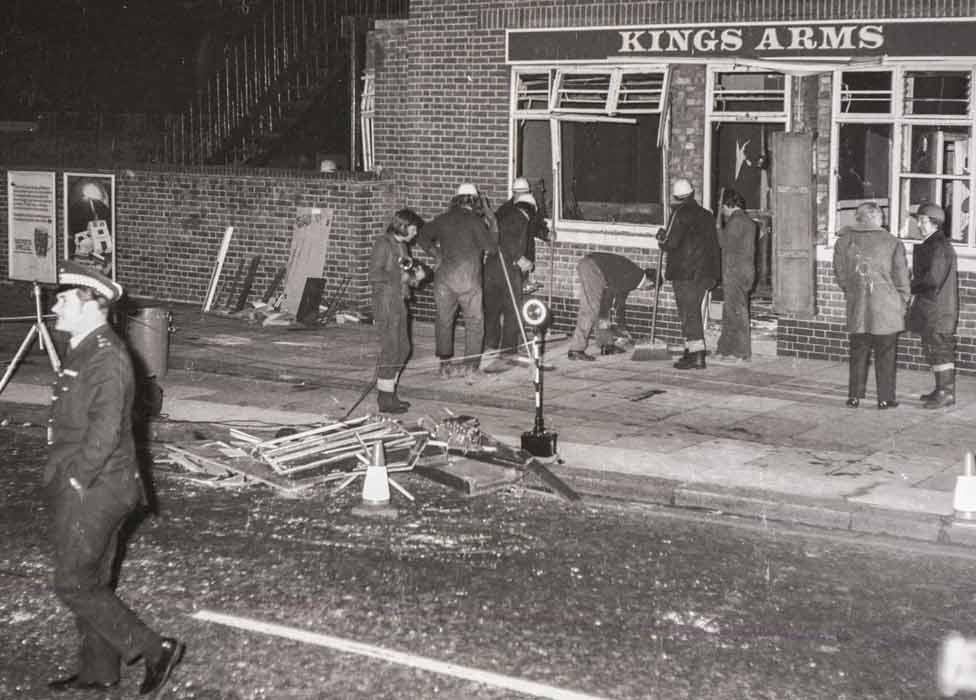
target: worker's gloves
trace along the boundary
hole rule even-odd
[[[535,265],[529,260],[523,256],[516,261],[516,264],[523,273],[531,272]]]

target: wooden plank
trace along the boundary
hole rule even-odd
[[[243,310],[245,306],[252,287],[257,270],[261,260],[261,256],[257,255],[252,258],[241,290],[234,308],[235,313]]]
[[[816,189],[813,176],[813,138],[810,133],[775,133],[772,138],[773,156],[773,208],[774,226],[772,242],[773,246],[773,304],[775,313],[807,318],[815,315],[816,295],[816,207],[815,203]]]
[[[287,266],[280,266],[269,286],[262,298],[263,303],[269,303],[274,295],[277,289],[282,282],[287,271]]]
[[[330,208],[323,209],[302,207],[298,209],[298,220],[293,233],[284,287],[284,300],[281,309],[297,316],[306,279],[310,277],[322,277],[325,265],[327,252],[334,216],[334,210]]]
[[[228,226],[225,230],[224,236],[218,254],[218,256],[208,289],[208,293],[203,306],[203,311],[208,312],[211,310],[220,276],[234,230],[234,226]]]

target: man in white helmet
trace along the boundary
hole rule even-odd
[[[685,342],[685,355],[673,365],[677,370],[706,369],[702,303],[706,293],[715,286],[720,276],[721,259],[715,220],[712,212],[702,207],[694,198],[694,190],[689,180],[679,177],[672,185],[673,208],[670,222],[666,230],[660,230],[657,235],[660,247],[668,253],[665,276],[672,284]]]
[[[485,350],[499,350],[502,355],[516,353],[520,342],[519,315],[522,304],[524,284],[528,274],[534,267],[535,252],[533,242],[534,237],[546,238],[548,230],[526,178],[520,177],[513,182],[513,195],[495,212],[499,233],[499,252],[486,256],[484,278]],[[504,363],[493,362],[485,371],[498,371],[509,366]]]
[[[479,369],[484,337],[482,262],[485,253],[496,253],[498,249],[498,234],[494,216],[484,198],[473,184],[463,182],[457,189],[448,209],[424,226],[418,238],[418,245],[434,258],[434,275],[433,290],[436,310],[435,351],[441,362],[441,376],[464,375]],[[465,353],[463,358],[454,361],[454,324],[459,307],[465,319]]]

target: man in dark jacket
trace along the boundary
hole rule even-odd
[[[577,272],[580,288],[577,322],[571,338],[568,354],[570,360],[594,361],[595,357],[585,352],[590,334],[594,326],[598,326],[598,343],[605,346],[611,342],[610,333],[609,310],[613,307],[618,327],[626,329],[625,307],[628,294],[635,289],[651,288],[658,276],[655,269],[643,269],[625,257],[609,253],[595,252],[584,256],[577,265]]]
[[[527,274],[534,268],[534,248],[531,244],[535,236],[545,239],[546,223],[539,217],[535,199],[523,177],[519,178],[512,187],[517,188],[524,183],[524,189],[513,189],[513,196],[495,212],[499,233],[499,252],[487,255],[485,262],[484,281],[485,350],[499,350],[501,354],[511,354],[517,352],[520,339],[519,317],[523,296],[523,289]]]
[[[657,233],[659,244],[667,253],[666,280],[671,280],[685,343],[685,354],[673,366],[678,369],[706,369],[702,304],[706,293],[716,285],[720,276],[720,253],[714,216],[694,199],[694,189],[687,179],[679,178],[672,184],[672,195],[675,202],[668,228]]]
[[[418,245],[433,258],[434,276],[433,290],[436,310],[435,353],[441,359],[441,376],[464,375],[479,368],[484,338],[482,267],[484,254],[498,252],[498,232],[493,213],[472,183],[463,183],[458,188],[449,209],[424,226],[418,238]],[[465,356],[456,362],[451,359],[454,353],[454,323],[459,307],[464,317],[465,327]]]
[[[721,251],[723,304],[722,319],[722,330],[716,346],[716,359],[726,359],[734,361],[751,361],[751,332],[749,308],[749,297],[755,281],[755,263],[756,223],[745,211],[745,200],[736,190],[726,189],[723,195],[721,204],[724,224],[718,234]]]
[[[878,409],[896,408],[896,355],[898,335],[904,328],[904,310],[909,297],[909,277],[904,247],[901,241],[883,228],[883,212],[875,202],[865,202],[856,207],[855,224],[841,229],[834,247],[833,266],[837,283],[845,294],[847,327],[849,334],[849,382],[847,406],[856,409],[865,393],[870,357],[874,351]]]
[[[113,593],[112,582],[119,530],[145,497],[137,468],[131,419],[134,395],[133,367],[126,348],[106,323],[109,305],[123,293],[120,286],[97,271],[68,260],[59,269],[59,282],[69,288],[59,293],[53,311],[57,318],[55,329],[69,333],[69,351],[55,381],[48,438],[50,448],[43,479],[54,519],[55,568],[54,589],[61,601],[72,611],[82,640],[77,673],[49,684],[53,690],[102,690],[118,684],[121,660],[129,663],[142,656],[146,672],[139,692],[146,695],[162,686],[181,659],[185,646],[176,639],[161,636],[148,627]]]
[[[913,296],[907,328],[921,336],[923,350],[935,376],[935,390],[920,396],[924,407],[931,409],[955,405],[955,337],[958,315],[958,294],[957,261],[955,250],[943,231],[945,212],[936,204],[924,204],[919,207],[916,215],[921,232],[927,237],[914,247],[912,258],[911,291]]]

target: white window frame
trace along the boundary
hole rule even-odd
[[[765,67],[720,63],[709,64],[706,74],[706,85],[704,157],[704,168],[702,200],[704,207],[714,200],[710,173],[713,173],[713,128],[716,123],[744,122],[755,123],[783,124],[785,133],[791,130],[793,102],[793,76],[789,73]],[[732,72],[747,73],[781,73],[784,78],[783,111],[742,112],[718,110],[714,110],[717,75]]]
[[[362,149],[362,164],[363,170],[369,172],[375,169],[374,137],[375,113],[375,74],[371,71],[367,71],[362,75],[363,83],[360,105],[360,125]]]
[[[931,62],[921,61],[886,61],[881,64],[862,68],[840,68],[833,71],[828,223],[829,239],[832,246],[837,234],[837,208],[839,165],[839,134],[841,125],[853,123],[870,124],[890,124],[892,133],[889,175],[889,226],[895,235],[899,234],[901,210],[901,186],[904,178],[946,180],[957,179],[940,174],[929,176],[908,173],[902,170],[902,153],[905,127],[919,125],[963,126],[970,130],[968,157],[970,168],[968,185],[971,196],[976,195],[976,107],[976,64],[961,62],[944,62],[940,60]],[[905,74],[912,72],[969,72],[970,78],[969,115],[905,114]],[[844,74],[855,72],[886,72],[892,73],[891,108],[887,113],[854,113],[841,111],[841,92]],[[970,206],[967,241],[954,241],[954,245],[965,251],[976,253],[976,207]],[[902,239],[907,243],[918,242],[911,239]]]
[[[511,68],[510,131],[510,175],[514,176],[517,164],[517,124],[521,121],[545,121],[549,123],[552,176],[552,210],[550,214],[561,240],[568,242],[597,242],[610,245],[653,247],[656,243],[653,235],[666,221],[642,224],[574,220],[564,218],[562,209],[561,165],[562,145],[559,125],[563,122],[579,122],[636,123],[636,114],[660,114],[661,124],[670,119],[670,67],[665,64],[568,64],[514,64]],[[602,108],[582,109],[565,109],[558,103],[564,77],[576,75],[609,75],[609,80]],[[621,87],[627,74],[662,74],[660,96],[655,107],[620,108]],[[523,75],[538,75],[545,73],[549,75],[549,101],[546,109],[519,109],[520,84],[519,77]],[[667,169],[669,142],[667,131],[659,130],[658,142],[662,152],[661,199],[665,211],[667,207]]]

